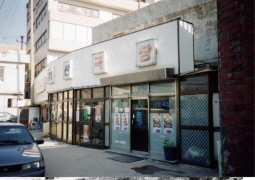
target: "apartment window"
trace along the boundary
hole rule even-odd
[[[46,42],[47,38],[46,34],[47,36],[47,32],[46,30],[36,42],[36,50],[37,50]]]
[[[4,66],[0,66],[0,80],[2,80],[3,82],[4,78]]]
[[[27,43],[30,39],[30,34],[31,36],[30,31],[31,33],[30,29],[29,32],[27,34]]]
[[[97,10],[92,9],[83,7],[75,6],[76,5],[71,5],[63,3],[61,3],[59,2],[58,6],[58,10],[61,11],[62,11],[75,14],[91,17],[95,18],[99,18],[99,11]]]
[[[71,41],[82,42],[87,43],[91,43],[92,41],[92,28],[90,27],[82,26],[73,24],[51,21],[50,24],[50,30],[51,38],[53,38]]]
[[[36,28],[39,26],[43,19],[46,15],[47,11],[47,3],[42,9],[38,16],[37,15],[36,22]]]
[[[35,77],[37,77],[41,71],[45,68],[46,64],[46,58],[43,59],[43,60],[38,63],[35,67]]]

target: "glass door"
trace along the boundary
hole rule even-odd
[[[104,113],[103,109],[104,105],[103,101],[96,101],[92,102],[92,104],[93,109],[92,110],[92,119],[91,123],[92,127],[91,126],[92,132],[92,145],[94,146],[98,146],[99,149],[101,145],[102,149],[103,148],[104,142]]]
[[[79,114],[80,118],[78,123],[76,124],[79,124],[79,132],[80,136],[79,140],[80,140],[79,144],[82,146],[91,147],[96,148],[103,149],[104,145],[104,102],[102,101],[88,101],[84,102],[80,102],[80,110]]]
[[[137,100],[132,100],[131,107],[132,107],[132,111],[131,132],[131,150],[141,151],[146,152],[148,152],[148,100],[146,99],[141,99]]]
[[[90,131],[91,127],[91,103],[89,102],[81,102],[80,105],[80,120],[79,124],[80,128],[80,145],[85,146],[86,146],[90,145],[91,141],[91,135]]]

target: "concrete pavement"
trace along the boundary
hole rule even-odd
[[[46,177],[218,177],[218,170],[179,163],[175,164],[149,159],[138,161],[131,163],[124,163],[112,160],[107,158],[118,156],[118,154],[113,153],[109,153],[108,150],[101,150],[82,147],[76,145],[72,145],[57,141],[53,141],[49,138],[44,138],[45,142],[44,144],[40,145],[41,150],[44,155],[46,167]],[[38,139],[42,138],[40,131],[36,130],[30,130],[33,136]]]

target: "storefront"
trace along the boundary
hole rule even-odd
[[[163,141],[168,138],[178,149],[179,154],[178,159],[184,162],[206,166],[211,166],[214,161],[215,144],[213,145],[212,106],[212,93],[216,93],[217,83],[213,86],[215,75],[208,75],[198,80],[198,85],[190,83],[189,78],[185,73],[194,71],[193,46],[193,26],[189,23],[181,21],[173,21],[124,36],[83,48],[66,55],[48,65],[48,81],[47,90],[49,94],[50,108],[50,134],[52,138],[69,143],[91,148],[106,149],[108,148],[115,151],[121,151],[125,153],[142,154],[164,160]],[[199,146],[205,153],[201,159],[192,157],[198,152],[192,146]],[[186,90],[194,87],[194,91],[185,92]],[[199,139],[204,139],[201,146]],[[203,105],[202,110],[199,104]]]
[[[52,138],[68,143],[72,143],[73,135],[72,136],[73,128],[73,90],[68,90],[70,91],[66,91],[52,94],[49,95],[50,105],[50,134]]]

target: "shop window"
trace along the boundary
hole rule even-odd
[[[202,91],[206,91],[207,89],[207,76],[198,76],[194,77],[182,77],[180,80],[180,88],[181,92],[189,92]]]
[[[58,101],[64,100],[63,99],[63,93],[58,93]]]
[[[71,89],[69,92],[69,99],[73,99],[73,91]]]
[[[150,93],[162,93],[171,92],[175,92],[175,81],[173,80],[165,82],[151,82],[150,85]]]
[[[112,102],[112,117],[111,121],[112,125],[111,130],[112,128],[112,141],[111,139],[112,145],[126,147],[126,148],[130,147],[130,114],[129,103],[128,99],[114,99]]]
[[[80,99],[81,98],[80,95],[80,93],[81,95],[80,90],[76,90],[75,93],[76,91],[76,99]]]
[[[53,101],[57,101],[57,94],[53,94]]]
[[[118,86],[113,86],[112,89],[112,95],[129,95],[130,93],[130,89],[128,85],[122,85]]]
[[[104,96],[104,88],[94,88],[93,91],[93,98],[105,97]]]
[[[81,97],[82,99],[87,98],[91,98],[91,89],[82,89],[81,92]]]
[[[105,87],[105,97],[110,97],[110,87],[108,86],[109,87]]]
[[[68,91],[65,91],[64,94],[64,100],[67,100],[68,98]]]
[[[175,109],[175,97],[172,97],[166,96],[164,97],[152,97],[150,100],[150,147],[151,151],[158,152],[163,152],[162,142],[167,138],[168,138],[173,142],[176,144],[176,135],[177,125]]]
[[[148,92],[148,84],[138,84],[136,85],[132,85],[132,94],[147,94]]]

